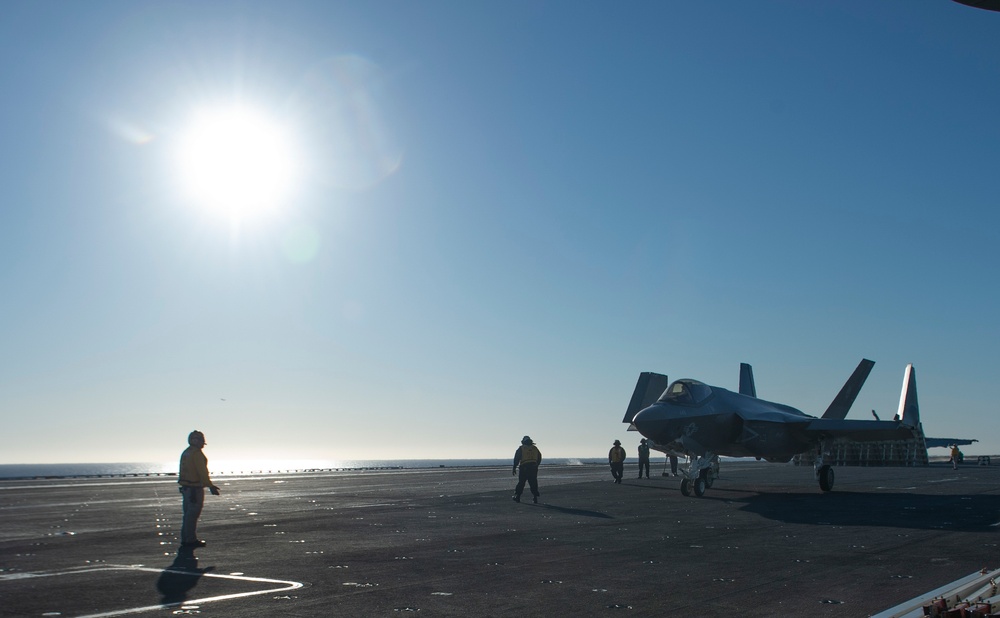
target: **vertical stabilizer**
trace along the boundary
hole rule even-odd
[[[919,408],[916,385],[915,370],[912,364],[908,364],[905,369],[903,382],[899,405],[898,416],[902,423],[910,427],[917,428],[920,426]]]
[[[740,368],[739,393],[745,395],[756,398],[756,392],[752,369],[751,365],[746,363],[741,363]]]
[[[632,397],[622,422],[625,423],[631,423],[633,419],[638,412],[654,403],[666,389],[668,385],[668,376],[650,372],[642,372],[639,377]]]
[[[863,359],[822,416],[825,419],[836,419],[843,420],[848,413],[874,365],[874,361]]]

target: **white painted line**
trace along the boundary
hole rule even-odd
[[[278,585],[274,587],[261,590],[185,600],[177,602],[130,608],[80,616],[76,618],[108,618],[172,608],[184,605],[196,605],[287,591],[303,588],[303,584],[299,582],[266,578],[208,573],[201,573],[198,577],[235,580],[247,582],[257,582]],[[49,577],[105,571],[141,571],[153,573],[172,573],[180,575],[192,575],[191,571],[152,568],[136,565],[101,565],[103,566],[79,567],[55,571],[4,574],[0,576],[0,581],[26,579],[40,577]]]

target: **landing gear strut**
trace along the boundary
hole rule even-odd
[[[711,453],[707,453],[690,462],[684,471],[684,477],[681,482],[681,491],[684,496],[690,496],[692,491],[696,497],[702,497],[707,489],[711,487],[714,481],[718,476],[718,457]]]

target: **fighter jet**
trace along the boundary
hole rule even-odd
[[[650,372],[641,373],[623,422],[631,423],[657,450],[678,452],[693,457],[683,476],[681,490],[684,495],[702,496],[718,474],[718,456],[753,457],[771,462],[789,462],[795,455],[811,452],[815,454],[814,472],[821,489],[829,492],[834,486],[834,470],[826,463],[836,441],[876,441],[910,439],[915,437],[919,428],[919,409],[916,403],[915,378],[909,365],[906,380],[913,382],[912,401],[908,401],[906,381],[898,419],[890,421],[866,420],[845,420],[847,414],[874,365],[873,361],[863,359],[823,415],[818,418],[786,405],[757,399],[751,365],[741,364],[739,393],[691,379],[680,379],[669,384],[656,399],[656,394],[667,382],[667,376]]]

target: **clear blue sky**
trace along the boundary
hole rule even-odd
[[[906,362],[916,365],[924,426],[930,436],[980,438],[966,453],[997,453],[998,247],[1000,176],[1000,15],[941,0],[645,2],[32,2],[13,0],[0,6],[0,317],[0,408],[4,421],[0,463],[173,461],[194,427],[207,433],[209,458],[426,458],[509,457],[527,432],[550,457],[601,457],[618,437],[632,450],[639,437],[620,423],[639,371],[650,370],[735,389],[740,361],[753,363],[759,396],[820,415],[863,356],[878,362],[850,417],[894,414]],[[221,211],[184,187],[181,145],[200,112],[225,108],[255,110],[281,128],[297,164],[294,184],[263,211]]]

